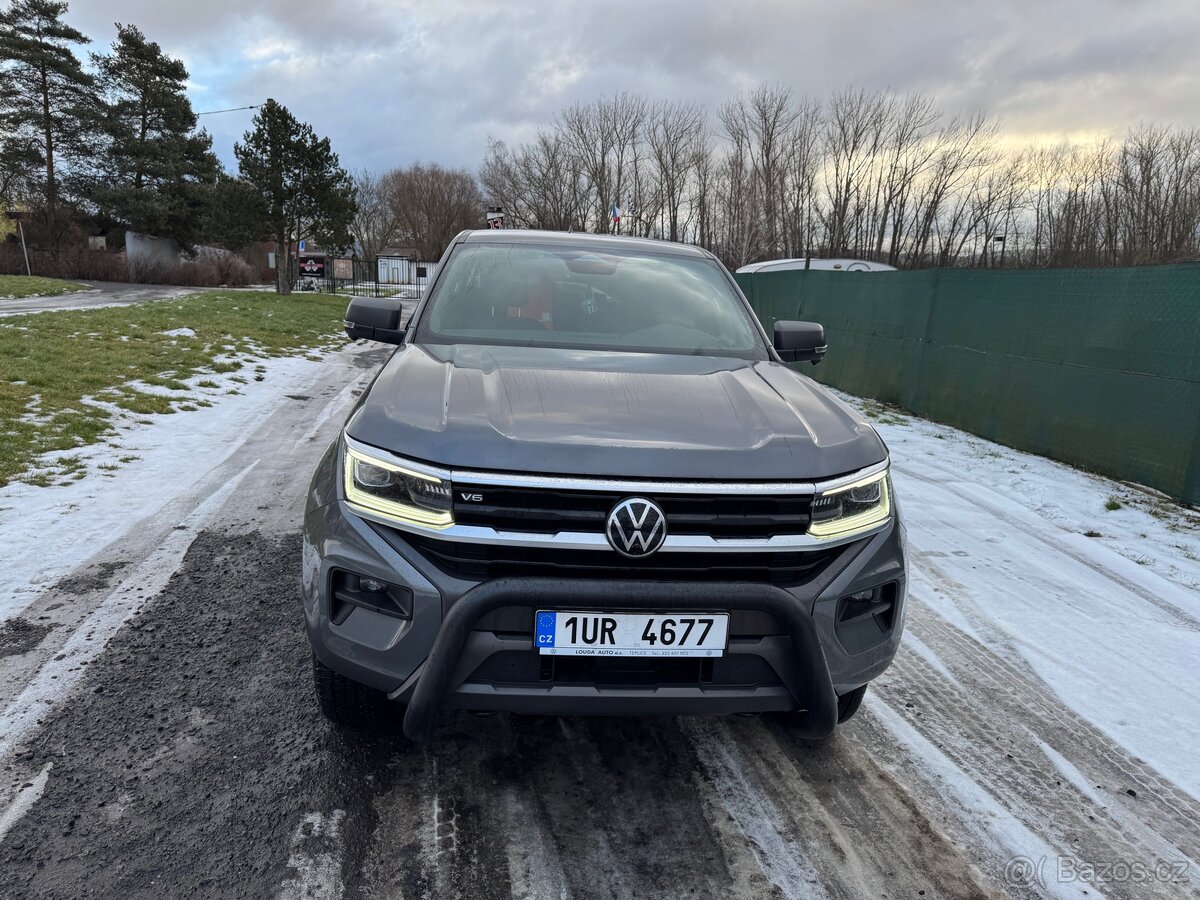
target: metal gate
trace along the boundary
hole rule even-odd
[[[393,297],[400,299],[418,299],[422,297],[436,267],[436,263],[414,260],[401,257],[380,257],[373,260],[360,259],[326,258],[319,272],[313,264],[302,267],[298,258],[291,259],[291,279],[295,292],[316,292],[349,296]]]

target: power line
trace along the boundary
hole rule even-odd
[[[197,116],[202,116],[237,111],[256,109],[260,108],[261,104],[232,108],[196,113]]]

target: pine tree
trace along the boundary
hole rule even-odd
[[[222,173],[210,190],[209,198],[201,224],[202,240],[235,252],[241,252],[254,243],[269,238],[271,234],[271,226],[266,220],[263,197],[255,187],[240,179]]]
[[[203,130],[196,131],[197,119],[186,93],[187,70],[182,62],[165,54],[159,44],[149,41],[136,26],[117,24],[118,33],[110,54],[92,54],[103,106],[102,126],[103,146],[98,163],[99,180],[91,193],[100,213],[140,232],[172,238],[189,247],[196,238],[196,223],[202,218],[203,206],[221,169],[211,149],[211,137]]]
[[[24,175],[41,204],[40,219],[51,247],[59,246],[68,223],[63,210],[63,168],[89,152],[88,137],[94,106],[93,80],[82,68],[72,46],[90,42],[87,37],[61,20],[68,5],[57,0],[15,0],[0,15],[0,128],[6,136],[5,157],[25,159],[28,168]]]
[[[242,179],[254,187],[262,198],[271,233],[277,244],[277,292],[290,293],[291,241],[312,238],[325,247],[345,247],[350,243],[349,228],[356,209],[355,193],[350,177],[341,167],[328,138],[317,138],[311,126],[298,120],[283,106],[269,99],[254,116],[253,127],[234,148]]]

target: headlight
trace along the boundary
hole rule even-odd
[[[809,533],[818,538],[843,537],[868,530],[886,520],[890,514],[890,479],[886,470],[833,490],[821,493],[814,498]]]
[[[344,453],[344,487],[347,500],[351,505],[398,522],[416,524],[437,528],[444,528],[453,525],[452,502],[452,487],[449,481],[372,456],[360,450],[346,446]]]

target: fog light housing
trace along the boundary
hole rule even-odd
[[[334,625],[341,625],[357,607],[400,619],[412,619],[413,592],[408,587],[389,583],[370,576],[362,576],[342,570],[334,569],[331,574],[330,593],[330,618]]]
[[[858,653],[878,645],[889,637],[896,622],[898,586],[895,581],[883,585],[843,596],[838,602],[835,630],[843,646],[849,653]]]

